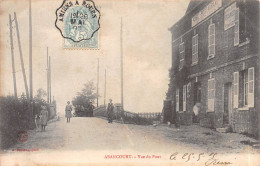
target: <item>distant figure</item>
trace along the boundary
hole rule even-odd
[[[108,119],[108,123],[112,123],[113,119],[112,120],[113,116],[113,111],[114,107],[112,101],[112,99],[110,99],[110,103],[108,103],[107,112]]]
[[[36,114],[35,117],[36,131],[40,131],[41,124],[40,119],[40,118],[39,114]]]
[[[65,116],[67,119],[67,123],[70,123],[70,119],[72,116],[72,112],[71,114],[72,108],[71,104],[70,106],[70,101],[68,101],[66,106],[65,111],[66,112]]]
[[[90,102],[89,109],[89,116],[92,117],[93,117],[93,113],[94,107],[92,104],[92,102]]]
[[[41,106],[42,109],[40,113],[40,117],[41,131],[45,131],[45,128],[47,124],[48,118],[48,112],[46,108],[46,106]]]
[[[199,121],[199,115],[201,108],[201,103],[196,103],[193,108],[193,123],[198,123]]]

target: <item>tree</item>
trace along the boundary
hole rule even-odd
[[[42,101],[47,102],[44,100],[44,96],[45,98],[47,94],[45,90],[41,88],[37,90],[37,95],[33,98],[38,101]]]
[[[94,106],[93,105],[95,101],[96,97],[97,99],[97,94],[94,92],[96,89],[94,85],[93,81],[88,81],[85,85],[84,83],[84,88],[80,91],[82,92],[78,92],[76,97],[72,99],[72,104],[75,108],[75,115],[78,116],[89,116],[91,112],[91,108],[92,110]]]

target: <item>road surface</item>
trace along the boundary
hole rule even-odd
[[[98,165],[104,164],[107,165],[118,165],[123,163],[129,165],[158,165],[162,164],[169,165],[203,165],[215,154],[221,162],[227,165],[237,164],[242,162],[238,158],[245,159],[241,157],[250,151],[250,154],[258,153],[254,151],[248,146],[242,144],[239,142],[250,138],[245,136],[233,133],[224,134],[215,132],[215,131],[197,126],[182,126],[180,130],[164,125],[160,125],[156,127],[152,126],[147,126],[128,124],[114,123],[110,124],[104,119],[95,117],[91,118],[76,117],[71,119],[71,123],[66,123],[65,117],[58,121],[49,123],[45,132],[28,131],[28,140],[14,146],[2,155],[1,162],[3,165],[12,163],[15,157],[18,165],[29,165],[33,164],[42,165]],[[244,160],[243,163],[253,163],[256,155],[252,156],[249,162]]]

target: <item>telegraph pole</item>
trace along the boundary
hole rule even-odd
[[[49,93],[50,97],[49,95],[50,99],[50,105],[52,101],[51,90],[51,56],[49,56],[49,89],[50,95]]]
[[[13,76],[14,90],[14,95],[17,99],[17,94],[16,81],[15,68],[14,57],[14,53],[13,48],[14,50],[13,46],[12,27],[12,21],[11,16],[9,13],[9,18],[10,34],[10,41],[11,49],[12,65]]]
[[[31,14],[32,16],[31,11],[31,0],[29,0],[29,64],[30,70],[29,68],[30,76],[30,98],[31,102],[33,98],[33,79],[32,64],[32,21]]]
[[[49,59],[48,50],[48,46],[47,48],[47,69],[46,67],[47,73],[47,103],[49,103],[49,95],[50,97],[49,92]]]
[[[106,68],[105,70],[105,81],[104,94],[104,105],[106,105]]]
[[[21,45],[20,40],[19,30],[18,23],[15,11],[14,13],[14,17],[16,26],[17,36],[19,49],[21,64],[22,70],[24,81],[26,96],[28,100],[29,96],[29,92],[28,88],[26,75],[25,71],[23,58]]]
[[[124,92],[123,87],[123,39],[122,32],[123,34],[122,29],[123,29],[122,20],[122,16],[121,19],[121,33],[120,31],[121,35],[120,37],[121,47],[121,104],[123,111],[124,109],[124,101],[123,98],[124,100],[124,95],[123,90]]]
[[[99,102],[98,104],[99,90],[99,59],[98,57],[98,61],[97,72],[97,108],[98,106]]]

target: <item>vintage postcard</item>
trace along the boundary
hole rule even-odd
[[[259,55],[259,0],[18,0],[0,0],[0,166],[150,166],[260,166],[260,113],[259,97],[260,90]]]

